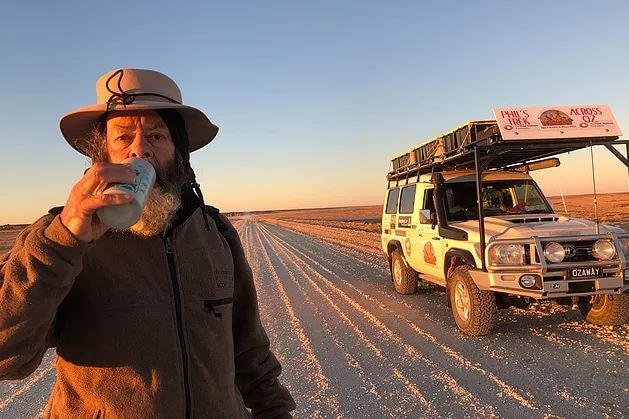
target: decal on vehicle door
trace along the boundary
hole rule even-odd
[[[405,248],[407,256],[411,256],[411,244],[410,239],[407,238],[405,241]]]
[[[436,258],[432,242],[429,241],[425,243],[423,250],[424,261],[429,264],[434,265],[436,265]]]
[[[409,216],[400,216],[398,219],[398,226],[401,227],[410,227],[411,221],[411,217]]]

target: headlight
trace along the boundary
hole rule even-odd
[[[564,247],[560,244],[556,242],[550,242],[545,246],[544,251],[544,255],[547,260],[553,263],[558,263],[562,262],[565,257],[565,251]]]
[[[592,256],[600,260],[609,260],[613,259],[616,255],[616,250],[614,244],[609,240],[597,240],[592,247]]]
[[[492,265],[523,265],[525,253],[524,246],[516,244],[499,244],[491,247],[489,251],[489,263]]]

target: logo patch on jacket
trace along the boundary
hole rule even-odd
[[[215,281],[217,290],[233,288],[234,283],[233,282],[233,276],[231,272],[227,271],[216,271],[215,274]]]

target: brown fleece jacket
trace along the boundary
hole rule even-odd
[[[229,223],[229,243],[218,231],[215,223],[210,219],[210,231],[205,231],[201,210],[197,209],[186,221],[174,228],[170,242],[161,237],[145,239],[133,235],[109,232],[92,244],[78,242],[54,214],[43,217],[20,234],[13,249],[0,260],[0,379],[23,379],[36,369],[48,347],[57,346],[57,378],[45,414],[52,418],[191,418],[288,417],[295,406],[290,393],[278,382],[281,367],[269,348],[269,341],[260,322],[252,274],[235,231]]]

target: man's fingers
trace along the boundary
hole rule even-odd
[[[129,194],[106,194],[100,193],[100,194],[91,196],[87,198],[83,201],[83,210],[87,213],[92,213],[99,209],[107,206],[120,205],[128,203],[132,201],[133,196]]]
[[[85,174],[80,183],[82,191],[86,194],[92,194],[101,192],[106,186],[112,183],[133,183],[135,180],[135,173],[129,165],[122,164],[102,163],[99,162],[94,164]]]
[[[86,196],[78,205],[75,212],[77,214],[83,214],[82,217],[91,217],[98,209],[110,206],[126,204],[133,200],[133,196],[129,194],[102,194]]]
[[[99,209],[108,206],[125,204],[132,201],[133,197],[129,194],[106,194],[102,192],[112,183],[131,183],[135,181],[135,173],[128,165],[105,163],[95,163],[73,187],[61,215],[61,220],[74,236],[83,241],[88,242],[100,237],[107,228],[96,218],[94,213]]]

